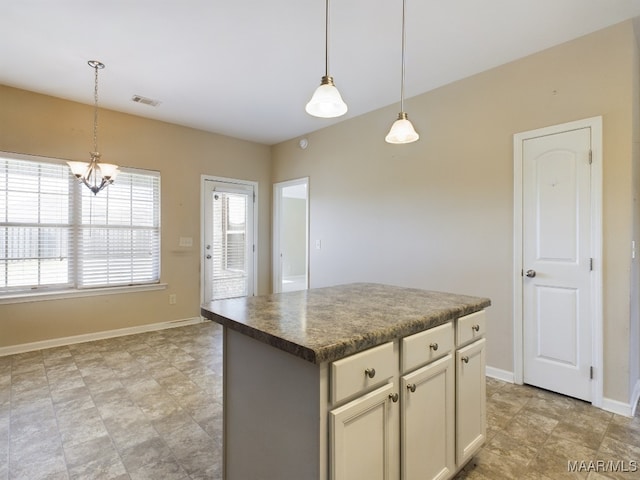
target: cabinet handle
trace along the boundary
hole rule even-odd
[[[397,403],[399,399],[399,394],[397,393],[392,393],[394,394],[389,394],[389,399],[391,399],[393,403]]]
[[[432,351],[437,351],[439,347],[438,343],[434,343],[436,342],[430,344],[430,349],[434,350]]]
[[[365,374],[370,378],[374,378],[376,373],[375,369],[373,368],[368,368],[365,370]]]
[[[416,388],[416,384],[408,384],[407,387],[408,390],[413,393],[414,391],[415,393]]]
[[[467,356],[463,356],[461,360],[465,363],[468,363],[469,361],[469,357]]]
[[[476,324],[477,325],[473,325],[472,328],[475,332],[478,332],[480,328],[480,326]]]

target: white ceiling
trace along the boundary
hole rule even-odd
[[[401,0],[331,0],[330,72],[350,109],[345,117],[331,120],[309,117],[303,109],[324,73],[324,0],[0,0],[0,83],[89,104],[93,102],[93,71],[85,62],[96,58],[107,65],[100,73],[100,106],[106,108],[272,145],[399,101],[400,91]],[[640,0],[407,0],[406,94],[407,98],[608,26],[640,15]],[[135,94],[161,101],[157,108],[130,101]]]

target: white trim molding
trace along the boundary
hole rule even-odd
[[[631,404],[607,398],[603,398],[601,406],[602,409],[616,414],[628,417],[633,417],[635,412],[635,404]]]
[[[179,327],[201,323],[209,321],[201,317],[194,317],[185,319],[156,323],[124,328],[66,337],[28,343],[5,347],[0,347],[0,356],[4,356],[51,348],[112,338],[166,329]]]
[[[153,284],[147,284],[122,286],[80,289],[51,291],[43,291],[36,293],[25,293],[10,295],[0,296],[0,304],[29,303],[37,301],[42,301],[66,299],[95,296],[132,293],[147,291],[162,290],[167,288],[169,284],[163,283],[157,283]]]
[[[206,182],[217,182],[229,184],[230,188],[234,185],[253,188],[254,199],[253,206],[253,212],[252,239],[254,247],[252,266],[252,285],[253,291],[252,295],[258,295],[259,239],[259,183],[255,181],[230,178],[202,174],[200,178],[200,242],[201,246],[200,269],[200,295],[201,305],[205,300],[205,288],[206,284],[205,273],[204,260],[206,253],[205,202],[207,201],[206,194]]]
[[[613,411],[604,406],[603,391],[604,380],[603,375],[603,269],[603,222],[602,218],[603,198],[602,184],[603,178],[602,117],[598,116],[563,124],[546,127],[530,131],[514,134],[513,140],[514,156],[514,207],[513,278],[514,373],[514,382],[522,385],[524,381],[524,369],[523,354],[524,350],[523,327],[522,276],[523,266],[522,262],[523,204],[522,196],[523,168],[523,142],[528,139],[584,128],[591,128],[592,167],[591,172],[591,219],[592,225],[591,240],[592,250],[591,254],[594,263],[591,278],[591,289],[593,293],[591,308],[593,313],[592,336],[592,357],[593,375],[591,401],[594,406]]]
[[[509,383],[515,383],[514,373],[509,371],[504,370],[493,367],[487,366],[485,372],[486,376],[499,380]]]

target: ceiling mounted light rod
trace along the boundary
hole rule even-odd
[[[101,163],[99,161],[101,155],[98,151],[98,70],[102,69],[106,66],[97,60],[89,60],[88,65],[94,69],[94,111],[93,134],[93,150],[90,154],[91,158],[90,162],[81,162],[71,161],[67,162],[72,172],[78,180],[90,189],[94,194],[96,194],[114,181],[118,173],[118,166],[113,164]]]
[[[329,21],[330,15],[329,0],[326,0],[325,19],[325,75],[322,77],[320,86],[315,91],[311,99],[307,104],[305,108],[306,112],[313,116],[324,118],[334,118],[345,114],[348,108],[334,84],[333,77],[329,75]]]
[[[405,73],[405,55],[406,33],[406,0],[403,0],[402,13],[402,45],[401,68],[401,89],[400,112],[397,119],[393,124],[389,132],[385,138],[385,142],[396,144],[412,143],[419,139],[419,135],[415,130],[412,124],[408,119],[408,115],[404,110],[404,95]]]

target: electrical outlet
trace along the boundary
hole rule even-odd
[[[172,305],[176,304],[177,302],[177,295],[175,294],[169,294],[169,304]]]

